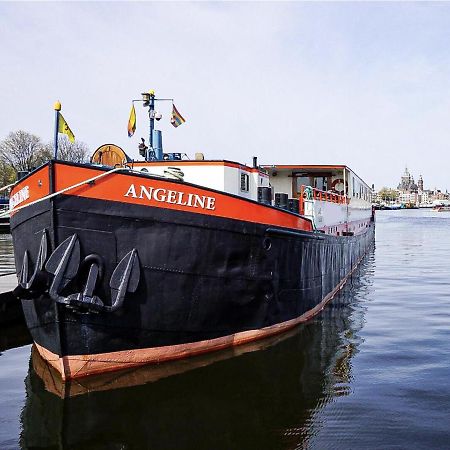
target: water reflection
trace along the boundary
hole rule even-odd
[[[11,273],[15,273],[15,266],[13,252],[12,238],[10,234],[5,234],[0,232],[0,275],[10,274]]]
[[[10,325],[6,326],[6,325],[1,326],[0,331],[0,353],[7,350],[27,345],[32,343],[32,339],[27,327],[24,323],[17,323]]]
[[[103,376],[63,385],[47,365],[33,351],[26,383],[27,398],[21,417],[22,426],[21,445],[23,449],[144,449],[231,449],[256,448],[260,449],[305,448],[322,424],[314,418],[319,410],[337,396],[349,395],[352,375],[352,356],[357,352],[360,342],[359,331],[364,324],[365,300],[371,288],[373,272],[373,255],[360,268],[360,278],[356,277],[320,316],[310,323],[299,327],[290,334],[256,344],[185,361]]]

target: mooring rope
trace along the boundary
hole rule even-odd
[[[44,201],[71,190],[81,186],[92,182],[106,176],[118,171],[127,171],[130,170],[122,167],[118,167],[110,170],[94,177],[92,177],[83,181],[70,186],[48,195],[42,198],[38,199],[26,204],[12,209],[8,209],[8,210],[0,214],[0,218],[5,217],[15,212],[38,203]]]

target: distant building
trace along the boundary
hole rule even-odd
[[[418,186],[418,190],[419,192],[423,192],[424,191],[423,186],[424,186],[423,184],[423,180],[422,175],[419,175],[419,179],[417,184]]]
[[[398,203],[406,204],[419,205],[419,186],[415,183],[414,178],[406,166],[404,173],[401,177],[400,183],[397,187],[398,195]],[[422,177],[419,177],[419,183],[423,187],[423,181]]]
[[[418,186],[419,185],[415,184],[413,176],[409,172],[407,167],[405,167],[405,171],[397,188],[398,192],[404,192],[409,193],[418,191]],[[423,179],[422,181],[422,186],[423,184]]]
[[[447,191],[444,193],[437,189],[429,190],[424,189],[424,181],[422,175],[420,174],[416,185],[414,178],[406,166],[405,171],[401,177],[400,182],[397,187],[398,196],[397,201],[405,205],[409,204],[419,206],[419,205],[426,206],[430,206],[433,202],[450,199],[450,195]],[[381,204],[383,201],[379,192],[373,194],[374,201]]]
[[[406,204],[411,204],[415,205],[419,204],[419,195],[417,191],[415,192],[399,192],[398,201],[399,203]]]

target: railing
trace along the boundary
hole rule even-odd
[[[300,189],[300,194],[299,201],[300,199],[299,209],[300,214],[304,214],[305,210],[305,200],[313,200],[326,201],[338,204],[347,204],[349,200],[345,195],[341,195],[333,192],[328,191],[324,191],[308,186],[302,185]]]
[[[7,212],[9,208],[9,206],[7,205],[1,205],[0,203],[0,215],[1,215],[3,219],[9,220],[9,216],[8,216]],[[3,224],[3,221],[0,220],[0,226],[4,225]]]

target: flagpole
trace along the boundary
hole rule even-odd
[[[149,93],[150,98],[149,105],[149,117],[150,121],[149,134],[149,147],[148,151],[154,153],[153,144],[153,138],[154,122],[155,112],[154,114],[155,98],[155,94],[154,90],[150,90]],[[161,159],[159,153],[157,156],[155,153],[155,159],[157,160]],[[149,158],[146,159],[149,160]]]
[[[59,112],[61,109],[61,104],[58,100],[54,105],[55,114],[55,118],[54,139],[54,159],[57,159],[58,149],[58,140],[59,120]]]
[[[131,101],[133,102],[138,101],[143,102],[143,107],[149,107],[149,144],[147,149],[145,153],[145,161],[158,160],[163,160],[163,156],[162,149],[158,148],[155,152],[154,145],[154,132],[155,110],[155,101],[170,101],[173,103],[173,98],[155,98],[155,92],[153,89],[149,91],[142,93],[142,99],[135,99]],[[161,115],[155,119],[159,120],[161,117]]]

